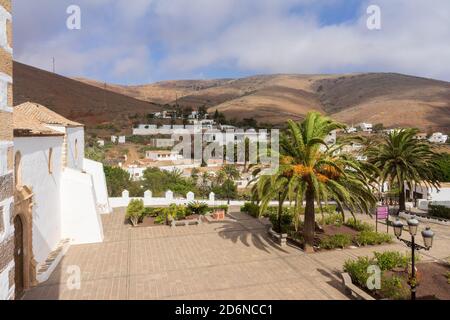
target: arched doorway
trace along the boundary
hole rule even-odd
[[[14,241],[14,251],[15,273],[15,295],[16,299],[20,299],[24,292],[24,241],[23,224],[20,215],[16,215],[14,219],[15,236]]]

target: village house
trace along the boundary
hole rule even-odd
[[[437,133],[433,133],[429,139],[429,142],[433,143],[442,144],[446,143],[447,139],[448,139],[448,135],[445,135],[440,132],[435,132]]]
[[[155,161],[173,161],[182,160],[183,156],[178,153],[177,151],[157,150],[149,150],[151,151],[146,151],[146,159],[149,159]]]
[[[16,296],[20,296],[23,290],[41,282],[46,281],[68,248],[72,244],[94,243],[103,241],[103,230],[100,214],[110,213],[111,209],[109,205],[105,178],[102,164],[84,158],[84,125],[67,119],[39,104],[28,102],[14,107],[13,118],[14,136],[15,214],[14,224],[16,235],[21,235],[21,239],[16,239],[16,252],[22,252],[20,259],[16,259],[15,274],[15,288]]]
[[[369,123],[361,123],[357,126],[359,127],[361,131],[371,133],[373,129],[373,125]]]

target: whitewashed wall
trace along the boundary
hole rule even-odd
[[[102,214],[107,214],[112,212],[111,208],[109,204],[106,180],[102,163],[87,159],[84,159],[84,170],[91,175],[93,180],[95,193],[96,196],[97,206]]]
[[[62,174],[61,189],[62,217],[62,232],[63,238],[70,238],[73,244],[94,243],[103,242],[103,229],[99,210],[96,203],[96,198],[93,179],[91,175],[75,170],[66,167]]]
[[[112,208],[122,208],[128,206],[129,202],[133,199],[140,199],[144,201],[144,206],[168,206],[172,204],[183,205],[189,204],[193,200],[185,198],[175,198],[171,197],[166,193],[166,197],[128,197],[125,190],[121,197],[113,197],[109,198],[109,203]],[[194,197],[195,201],[203,202],[210,206],[228,205],[233,206],[240,206],[249,201],[237,200],[233,200],[228,204],[227,200],[215,200],[215,197],[211,197],[211,195],[209,199],[203,199],[195,198],[195,194]],[[271,201],[268,206],[278,206],[278,201]],[[289,205],[289,202],[285,202],[284,206],[285,205]]]
[[[67,159],[67,166],[74,169],[83,170],[84,152],[84,127],[78,127],[74,128],[66,128],[67,140],[67,152],[68,150]],[[75,151],[76,145],[78,152]]]
[[[31,187],[34,194],[33,217],[33,251],[37,262],[40,263],[44,262],[50,252],[55,249],[61,239],[60,190],[60,177],[62,169],[62,159],[61,152],[63,137],[32,137],[14,138],[15,150],[21,152],[21,170],[22,184]],[[49,148],[53,148],[52,163],[52,174],[48,172]]]

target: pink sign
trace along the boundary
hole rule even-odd
[[[377,207],[377,218],[380,219],[387,219],[389,214],[388,211],[388,207],[384,206],[382,207]]]

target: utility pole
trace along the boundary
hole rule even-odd
[[[53,57],[52,60],[52,68],[54,74],[55,72],[55,57]]]

